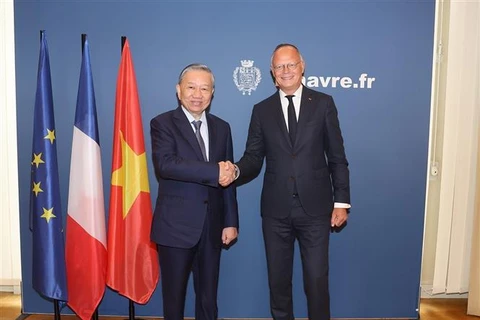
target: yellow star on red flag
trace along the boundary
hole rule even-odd
[[[111,181],[112,185],[122,187],[123,203],[123,218],[125,219],[133,204],[137,198],[140,192],[149,192],[146,152],[144,152],[138,156],[135,152],[124,139],[122,132],[120,132],[121,145],[122,149],[122,166],[113,172]]]

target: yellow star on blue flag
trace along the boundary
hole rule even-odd
[[[33,255],[32,280],[34,289],[44,297],[67,302],[67,290],[63,226],[58,172],[54,114],[53,109],[53,100],[48,49],[45,34],[42,30],[41,37],[41,44],[38,69],[36,95],[34,113],[34,119],[31,172],[31,183],[32,189],[30,201],[30,217],[33,242],[32,247]]]

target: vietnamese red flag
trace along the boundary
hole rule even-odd
[[[137,303],[144,304],[148,302],[158,282],[159,276],[159,269],[158,256],[155,245],[150,239],[150,234],[152,218],[152,207],[150,195],[145,147],[141,114],[134,68],[128,41],[124,43],[117,81],[115,111],[111,188],[107,243],[108,253],[107,285],[129,299]]]
[[[105,216],[100,146],[92,72],[91,70],[88,39],[84,45],[78,92],[72,144],[67,220],[66,225],[66,268],[69,300],[68,305],[82,320],[91,319],[104,294],[107,263]]]

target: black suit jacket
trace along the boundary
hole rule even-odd
[[[257,176],[261,169],[265,157],[266,165],[261,200],[261,212],[263,216],[283,218],[288,216],[291,209],[293,188],[295,184],[301,202],[308,215],[330,215],[333,209],[334,202],[350,203],[348,163],[345,154],[342,135],[339,125],[337,110],[331,96],[303,87],[295,145],[292,147],[281,106],[279,91],[254,106],[252,113],[245,153],[237,164],[240,170],[240,175],[237,181],[241,184],[248,182]]]
[[[216,116],[206,113],[209,135],[209,161],[205,163],[193,129],[180,106],[175,110],[164,113],[151,120],[151,134],[153,161],[156,177],[158,181],[158,193],[151,230],[151,239],[156,243],[167,246],[183,248],[193,247],[199,240],[202,232],[206,214],[209,214],[210,227],[208,228],[212,243],[222,246],[221,234],[224,227],[238,227],[238,214],[235,185],[233,184],[226,188],[221,187],[218,182],[219,176],[219,169],[218,162],[228,160],[233,161],[233,152],[231,132],[229,124]]]

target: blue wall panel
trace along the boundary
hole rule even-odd
[[[102,150],[106,207],[108,212],[115,88],[120,56],[120,36],[128,36],[135,65],[142,111],[148,156],[150,160],[149,120],[156,115],[176,107],[175,86],[180,69],[191,62],[201,62],[210,66],[216,75],[216,90],[211,111],[231,123],[236,160],[243,154],[252,106],[274,92],[269,70],[271,52],[278,43],[291,42],[299,46],[306,61],[306,84],[334,96],[338,109],[351,171],[352,210],[348,225],[339,233],[332,234],[330,251],[332,316],[346,318],[417,317],[426,176],[434,13],[434,1],[322,1],[290,2],[282,1],[218,1],[210,2],[168,1],[15,1],[18,139],[24,310],[28,313],[47,313],[52,311],[51,303],[38,296],[31,286],[31,234],[28,228],[28,217],[32,127],[39,45],[39,30],[46,29],[50,53],[56,122],[62,205],[66,211],[72,134],[81,56],[80,34],[87,32],[90,44]],[[261,177],[238,189],[241,228],[238,244],[223,253],[219,293],[219,317],[269,317],[268,290],[259,207]],[[244,59],[253,60],[263,77],[252,95],[240,93],[233,80],[234,72]],[[100,314],[128,314],[127,300],[108,289],[100,308]],[[306,317],[306,305],[302,285],[301,268],[297,251],[294,272],[295,316]],[[136,309],[138,315],[162,315],[161,290],[157,289],[150,302]],[[194,315],[193,291],[190,285],[187,299],[186,316]],[[153,202],[157,191],[152,165],[149,160],[150,180]],[[370,87],[361,87],[361,74],[366,78],[375,78]]]

